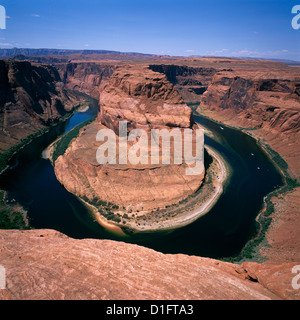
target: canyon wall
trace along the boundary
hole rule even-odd
[[[91,63],[87,62],[69,62],[67,63],[59,63],[55,64],[56,69],[57,69],[64,84],[66,88],[80,92],[84,93],[93,97],[98,100],[99,98],[99,94],[102,89],[107,82],[114,71],[115,65],[110,63],[92,62]]]
[[[7,60],[0,60],[0,148],[2,153],[19,144],[21,140],[43,129],[53,123],[57,122],[68,112],[72,111],[74,106],[79,105],[77,98],[71,91],[66,90],[55,67],[24,62]]]
[[[263,145],[274,150],[270,155],[293,180],[288,181],[289,186],[294,185],[294,190],[280,197],[273,197],[274,212],[272,216],[272,223],[266,235],[267,241],[269,245],[260,249],[260,253],[272,263],[281,263],[285,261],[300,261],[300,218],[298,206],[300,199],[300,189],[295,181],[300,179],[300,88],[300,70],[298,66],[290,66],[280,63],[258,60],[249,60],[222,58],[202,58],[179,61],[171,65],[172,63],[151,65],[154,70],[162,72],[178,87],[185,81],[185,77],[181,78],[181,74],[185,75],[190,83],[198,84],[207,82],[205,91],[197,95],[183,95],[188,102],[200,101],[200,105],[197,110],[200,114],[234,127],[242,129],[252,136]],[[205,74],[201,76],[201,70],[215,70],[210,73],[209,77]],[[278,153],[283,160],[279,160]],[[186,91],[184,85],[182,91]]]
[[[296,178],[300,176],[300,164],[299,160],[300,146],[297,142],[299,140],[300,118],[300,75],[299,68],[295,67],[282,66],[281,64],[271,65],[267,72],[261,66],[265,66],[268,62],[256,62],[256,70],[254,65],[251,69],[243,71],[238,69],[231,72],[218,72],[214,77],[211,84],[203,95],[198,112],[208,115],[211,114],[215,119],[240,128],[247,128],[252,130],[251,133],[255,138],[260,139],[268,144],[285,159],[288,165],[290,175]]]
[[[203,93],[205,92],[211,83],[214,75],[217,73],[217,69],[213,66],[206,66],[200,67],[187,65],[175,64],[154,64],[149,66],[151,70],[165,74],[170,82],[176,87],[181,95],[185,101],[192,102],[199,102]]]
[[[238,116],[240,121],[239,126],[247,126],[255,128],[260,128],[262,127],[282,133],[296,133],[300,127],[300,78],[293,76],[280,74],[276,78],[266,75],[263,77],[257,78],[255,74],[242,75],[240,74],[221,72],[214,76],[212,83],[202,97],[201,107],[218,111],[230,111],[233,116]]]
[[[243,129],[268,149],[270,148],[276,152],[270,153],[270,157],[279,164],[283,174],[291,176],[287,179],[288,187],[294,190],[281,196],[272,198],[272,203],[275,211],[271,214],[272,222],[266,234],[266,238],[269,245],[261,248],[259,253],[273,263],[281,263],[285,261],[300,261],[300,219],[299,208],[297,204],[300,200],[300,190],[299,186],[300,174],[300,90],[300,71],[299,67],[293,67],[262,61],[256,61],[243,68],[237,64],[232,66],[232,72],[218,72],[214,77],[211,84],[203,95],[198,112],[211,118],[231,126]]]

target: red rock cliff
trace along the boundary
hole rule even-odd
[[[89,95],[99,100],[99,93],[108,80],[112,74],[115,67],[115,64],[96,62],[68,62],[70,63],[58,64],[55,65],[60,75],[62,80],[67,88],[81,92]]]
[[[73,93],[65,89],[58,72],[54,67],[17,61],[4,60],[0,60],[0,148],[5,151],[21,142],[19,141],[44,128],[48,125],[57,121],[79,103]]]

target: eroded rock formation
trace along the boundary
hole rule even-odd
[[[100,129],[110,128],[119,136],[119,121],[127,121],[128,132],[135,128],[144,129],[151,139],[151,129],[157,128],[171,130],[175,128],[182,129],[194,127],[191,110],[185,103],[177,91],[163,74],[156,73],[144,66],[124,66],[117,69],[100,95],[98,121],[85,128],[77,139],[71,143],[64,156],[59,157],[55,163],[55,172],[60,182],[71,192],[81,197],[86,197],[91,201],[99,199],[113,203],[129,211],[137,211],[143,213],[179,202],[195,192],[200,186],[204,177],[203,140],[200,148],[202,152],[201,156],[197,161],[201,162],[201,170],[198,175],[186,175],[187,164],[183,161],[176,165],[172,159],[170,164],[153,164],[150,159],[148,164],[134,164],[130,163],[113,165],[109,164],[101,165],[96,161],[96,153],[101,143],[95,141],[97,133]],[[128,150],[133,146],[134,142],[130,142],[128,146]],[[157,143],[161,149],[161,143]],[[194,138],[193,143],[197,142]]]
[[[119,129],[119,121],[123,120],[127,120],[131,128],[143,128],[170,127],[189,128],[193,125],[191,109],[185,104],[182,98],[174,87],[163,74],[151,71],[148,67],[129,67],[121,67],[117,68],[113,76],[110,78],[109,83],[100,94],[99,112],[98,119],[105,126],[112,129],[117,133]]]

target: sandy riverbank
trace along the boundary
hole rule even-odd
[[[137,226],[136,225],[136,229],[143,232],[147,231],[158,231],[171,230],[183,227],[187,225],[192,223],[209,212],[216,203],[223,192],[223,187],[230,173],[229,167],[226,166],[223,159],[216,151],[211,148],[206,146],[206,149],[213,158],[218,169],[214,174],[212,178],[212,182],[214,186],[214,191],[211,193],[206,201],[192,210],[184,211],[174,217],[167,219],[169,220],[160,221],[155,224],[151,223],[147,223],[141,227]]]
[[[89,110],[89,106],[82,106],[78,109],[78,113],[79,112],[83,113]]]
[[[89,208],[90,211],[93,215],[96,221],[103,227],[112,233],[117,235],[120,236],[125,237],[127,236],[124,232],[121,227],[115,224],[111,223],[109,223],[107,219],[106,219],[98,212],[97,208],[86,202],[81,199],[80,199],[85,206]]]
[[[174,209],[172,213],[166,218],[168,211],[163,215],[165,216],[158,219],[149,213],[147,215],[147,219],[143,220],[134,218],[125,221],[126,223],[121,222],[120,224],[109,221],[104,217],[100,215],[98,211],[95,207],[88,205],[91,208],[95,218],[99,224],[111,231],[116,232],[120,235],[124,234],[123,229],[128,231],[131,233],[138,233],[164,231],[168,231],[183,227],[194,222],[202,216],[208,213],[218,200],[222,193],[226,182],[230,175],[230,169],[220,154],[210,147],[205,146],[207,151],[213,159],[212,167],[209,171],[211,180],[209,183],[204,183],[204,185],[196,196],[189,199],[188,198],[185,204],[178,208]]]
[[[42,158],[47,160],[49,159],[51,161],[53,150],[54,152],[54,148],[53,148],[57,141],[58,141],[62,138],[60,137],[58,138],[50,144],[47,148],[42,151]]]

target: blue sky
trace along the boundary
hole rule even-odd
[[[294,16],[291,12],[294,5],[300,4],[300,0],[296,1],[284,0],[142,0],[26,0],[0,0],[0,4],[6,8],[7,26],[6,30],[0,30],[0,48],[18,47],[35,48],[98,49],[173,55],[185,55],[244,56],[291,59],[300,61],[300,30],[294,30],[291,25],[291,21]]]

